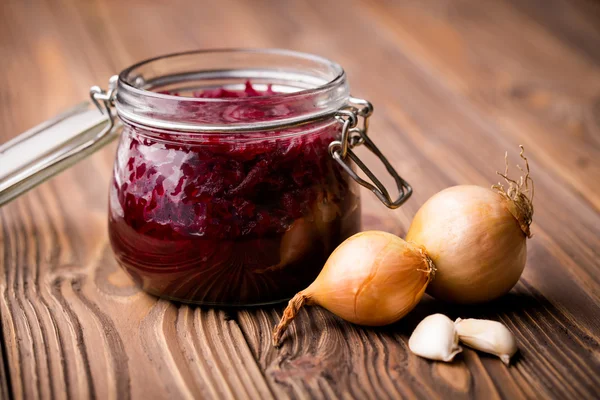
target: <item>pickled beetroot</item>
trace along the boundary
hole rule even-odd
[[[249,135],[208,134],[204,135],[156,132],[125,124],[118,150],[110,201],[109,226],[111,242],[120,263],[144,289],[157,295],[184,301],[208,304],[258,304],[284,300],[303,288],[315,278],[330,252],[344,239],[357,231],[360,218],[357,193],[350,180],[328,154],[328,144],[339,136],[339,125],[332,120],[281,132],[265,132]],[[296,110],[283,106],[268,109],[261,107],[261,97],[275,94],[270,87],[265,91],[258,91],[248,82],[243,92],[219,88],[193,94],[197,98],[234,98],[257,97],[256,101],[241,107],[234,103],[219,118],[224,121],[241,120],[248,122],[264,119],[266,112],[280,116],[293,115]],[[204,116],[208,110],[199,110]]]

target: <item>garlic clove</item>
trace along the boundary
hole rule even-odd
[[[461,352],[462,348],[458,343],[458,337],[454,323],[446,316],[442,314],[433,314],[422,320],[417,326],[409,339],[409,349],[415,354],[421,357],[436,360],[448,362],[452,361],[456,354]]]
[[[515,354],[518,348],[514,336],[505,325],[497,321],[476,319],[464,319],[458,318],[455,322],[456,329],[460,341],[469,347],[498,356],[504,364],[509,365],[511,357]]]

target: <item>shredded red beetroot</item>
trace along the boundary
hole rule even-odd
[[[235,90],[228,90],[223,88],[219,88],[211,90],[207,90],[193,93],[193,96],[199,98],[240,98],[255,97],[273,95],[277,93],[272,90],[272,85],[268,85],[266,91],[262,92],[255,90],[250,81],[246,81],[245,87],[243,91]]]
[[[301,131],[286,137],[272,137],[281,133],[265,132],[262,138],[250,140],[235,139],[230,135],[210,135],[201,141],[170,138],[168,134],[150,135],[142,129],[126,125],[118,151],[110,205],[110,237],[118,260],[145,289],[155,294],[180,300],[214,304],[248,304],[265,303],[288,298],[313,280],[333,247],[358,229],[357,197],[350,189],[349,179],[328,155],[328,144],[339,135],[339,126],[329,125],[308,134]],[[256,91],[248,81],[243,92],[220,88],[193,94],[196,98],[234,98],[268,96],[274,94],[270,86],[266,91]],[[265,117],[259,99],[236,118],[251,121]],[[305,235],[310,245],[291,243],[284,236],[294,228]],[[305,249],[293,259],[284,259],[290,250],[281,246]],[[323,206],[331,210],[324,221]],[[232,115],[221,115],[225,122]],[[294,113],[289,109],[281,109],[286,113]]]

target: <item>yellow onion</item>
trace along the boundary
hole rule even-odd
[[[429,258],[422,247],[406,241],[392,234],[378,231],[368,231],[356,234],[340,244],[330,256],[320,274],[310,286],[296,294],[290,301],[273,333],[273,344],[277,346],[288,325],[294,319],[301,308],[306,305],[319,305],[347,321],[360,325],[379,326],[395,322],[411,311],[421,298],[435,271]]]
[[[427,289],[427,293],[441,300],[459,303],[475,303],[493,300],[507,293],[518,281],[525,266],[527,254],[526,241],[530,234],[530,226],[533,214],[533,184],[529,175],[529,166],[521,150],[521,157],[525,160],[527,167],[527,174],[518,181],[508,179],[506,170],[502,175],[508,184],[507,190],[500,184],[494,186],[490,189],[477,186],[457,186],[446,189],[431,197],[418,211],[409,229],[406,240],[423,245],[436,266],[436,279]],[[531,185],[531,199],[525,195]]]
[[[304,257],[310,252],[313,241],[317,239],[315,224],[305,218],[300,218],[295,221],[285,233],[282,238],[280,246],[279,263],[265,268],[252,271],[257,274],[267,273],[266,272],[279,270],[292,263],[296,262]]]

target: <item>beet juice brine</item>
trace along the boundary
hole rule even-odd
[[[328,145],[340,135],[340,125],[334,119],[287,130],[255,132],[246,137],[224,134],[176,134],[126,124],[119,146],[110,198],[109,229],[111,242],[121,266],[148,292],[173,299],[206,304],[258,304],[284,300],[314,279],[332,250],[343,240],[359,230],[360,212],[358,192],[353,181],[329,155]],[[222,88],[192,92],[194,98],[228,99],[255,99],[243,108],[234,102],[210,115],[210,110],[203,112],[203,116],[224,121],[259,121],[274,112],[281,118],[297,113],[294,104],[282,104],[275,109],[262,107],[262,99],[278,95],[269,84],[263,92],[247,81],[241,90]]]

